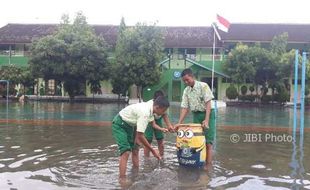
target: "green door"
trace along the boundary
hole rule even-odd
[[[179,80],[173,80],[172,85],[172,101],[176,102],[180,102],[181,100],[181,81]]]

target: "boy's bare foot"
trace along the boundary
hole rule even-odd
[[[129,187],[132,183],[130,180],[125,177],[120,177],[119,179],[119,183],[122,189],[128,189]]]
[[[212,169],[212,163],[206,163],[204,166],[204,170],[207,171],[211,171]]]

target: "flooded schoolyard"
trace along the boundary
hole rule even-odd
[[[117,147],[112,137],[111,130],[111,120],[125,105],[111,104],[79,104],[36,102],[29,102],[24,104],[16,103],[10,103],[7,111],[5,103],[0,104],[0,189],[58,189],[122,189],[118,181],[118,158]],[[306,110],[304,135],[300,136],[300,132],[296,131],[296,137],[294,142],[293,123],[293,108],[267,107],[254,108],[234,107],[226,107],[218,109],[217,120],[217,132],[214,159],[214,166],[208,171],[180,167],[177,160],[175,144],[176,134],[168,133],[165,137],[165,155],[163,161],[159,162],[153,157],[146,159],[140,154],[141,160],[139,172],[128,170],[130,184],[125,188],[132,189],[310,189],[310,178],[309,163],[307,159],[310,155],[310,139],[309,135],[310,117],[310,111]],[[178,105],[174,105],[169,110],[169,115],[173,123],[178,121],[179,109]],[[191,122],[190,116],[185,122]]]

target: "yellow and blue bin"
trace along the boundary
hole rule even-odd
[[[202,124],[182,124],[178,127],[176,143],[177,151],[177,156],[179,164],[183,166],[196,167],[201,167],[205,165],[206,156],[206,141],[203,129],[201,125]]]

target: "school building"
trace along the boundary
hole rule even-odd
[[[166,58],[159,63],[162,69],[162,76],[158,81],[156,85],[147,87],[143,89],[143,94],[145,99],[150,99],[154,91],[161,89],[166,92],[170,101],[180,101],[184,87],[185,87],[180,76],[181,71],[185,68],[192,68],[197,79],[206,82],[211,86],[211,81],[213,57],[213,28],[211,27],[163,27],[164,43]],[[264,47],[268,47],[275,36],[288,32],[288,49],[297,49],[307,51],[310,49],[310,24],[244,24],[232,23],[228,33],[219,31],[219,35],[221,36],[221,40],[216,38],[215,45],[214,58],[215,62],[214,67],[214,93],[216,98],[220,100],[226,100],[225,92],[230,83],[229,76],[223,72],[222,66],[229,51],[236,46],[239,41],[245,44],[252,45],[258,42]],[[58,26],[55,24],[8,24],[0,29],[0,66],[11,64],[21,67],[27,66],[30,46],[32,41],[39,38],[53,33]],[[93,27],[97,35],[102,35],[108,44],[115,46],[118,30],[118,26],[110,25],[94,25]],[[51,95],[55,94],[56,88],[55,80],[43,81],[45,85],[48,85],[48,93]],[[103,82],[102,93],[111,93],[111,85],[107,82]],[[39,85],[38,83],[33,94],[38,94]],[[92,96],[88,88],[87,95]],[[293,97],[293,92],[291,92],[291,98]],[[134,96],[133,92],[130,96]],[[291,90],[293,89],[293,84]]]

